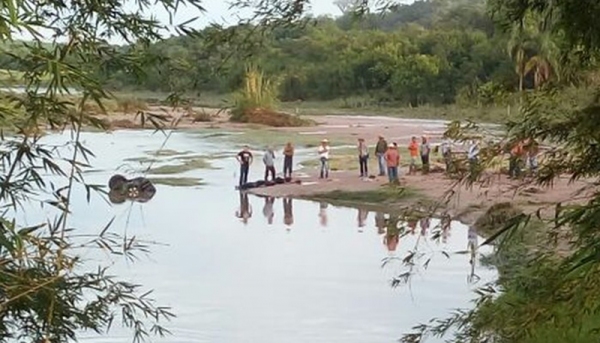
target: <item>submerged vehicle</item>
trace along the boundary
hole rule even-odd
[[[109,200],[114,204],[120,204],[128,200],[143,203],[147,202],[153,198],[156,192],[156,188],[148,178],[140,177],[130,179],[118,174],[111,177],[108,184],[109,186]]]

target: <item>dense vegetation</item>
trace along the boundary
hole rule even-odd
[[[384,15],[374,14],[365,19],[355,20],[351,12],[337,19],[319,18],[306,22],[303,26],[283,27],[263,31],[261,35],[246,38],[255,27],[243,26],[224,29],[207,28],[198,36],[187,36],[172,38],[151,47],[159,55],[165,54],[171,62],[160,66],[140,87],[153,90],[169,90],[190,87],[203,91],[228,93],[238,89],[243,78],[244,64],[251,60],[279,83],[281,101],[308,100],[326,100],[338,98],[359,98],[366,102],[400,102],[413,105],[428,103],[453,103],[459,94],[465,95],[480,87],[506,90],[515,89],[517,78],[506,48],[507,36],[496,33],[482,1],[418,1],[411,5],[399,6]],[[239,49],[235,43],[214,45],[214,37],[233,34],[243,43],[244,49]],[[134,86],[123,73],[111,75],[108,81],[117,87]]]
[[[581,69],[573,70],[567,60],[558,60],[557,51],[563,43],[558,37],[548,35],[532,21],[506,30],[499,29],[492,19],[484,0],[420,0],[413,3],[393,6],[383,13],[372,13],[358,20],[352,8],[340,7],[348,12],[337,18],[310,18],[299,25],[268,27],[246,24],[225,28],[212,26],[193,34],[173,37],[153,44],[145,52],[144,68],[145,76],[142,80],[132,74],[129,66],[115,63],[105,63],[95,68],[108,88],[160,91],[231,93],[243,87],[245,70],[249,62],[258,67],[276,84],[280,101],[343,99],[348,107],[394,104],[409,105],[462,103],[484,105],[507,102],[510,92],[522,89],[533,89],[547,83],[570,85],[581,76]],[[0,55],[0,69],[23,70],[28,67],[14,59],[24,50],[17,42],[3,46],[10,54]],[[141,50],[138,46],[126,46],[120,50],[129,53]]]
[[[600,294],[598,275],[600,263],[600,237],[598,233],[600,214],[598,184],[600,173],[600,132],[596,128],[600,121],[600,104],[597,96],[585,99],[574,97],[565,102],[556,84],[550,84],[535,91],[523,94],[519,117],[506,121],[507,134],[502,142],[488,144],[482,151],[482,166],[490,165],[496,156],[517,141],[528,138],[553,145],[552,149],[543,154],[544,162],[530,185],[551,186],[555,178],[567,176],[573,180],[586,180],[590,184],[582,189],[573,189],[576,198],[564,199],[529,212],[507,210],[506,206],[496,208],[502,213],[487,213],[495,219],[487,220],[490,237],[485,244],[498,243],[498,250],[490,259],[499,269],[500,279],[481,289],[474,309],[457,310],[449,317],[433,320],[429,323],[415,328],[415,333],[404,337],[403,342],[421,342],[429,336],[445,336],[447,342],[547,343],[580,342],[599,342]],[[547,53],[544,64],[539,57],[539,73],[566,71],[562,76],[585,71],[597,58],[600,47],[600,36],[596,19],[600,13],[599,2],[516,0],[488,0],[488,6],[503,29],[509,32],[523,32],[532,27],[539,28],[547,40],[556,42],[552,55]],[[461,130],[454,130],[455,138],[466,138],[485,129],[464,125]],[[479,174],[464,176],[464,182],[477,181]],[[544,79],[545,75],[538,75],[537,79]]]

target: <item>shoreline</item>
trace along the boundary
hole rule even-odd
[[[384,211],[397,212],[417,207],[434,209],[433,213],[450,215],[452,219],[467,225],[473,225],[491,206],[501,203],[510,203],[527,213],[533,213],[539,210],[542,217],[548,218],[554,215],[555,206],[546,206],[560,201],[564,204],[573,203],[572,198],[587,184],[583,182],[570,183],[568,178],[562,178],[556,181],[553,187],[547,188],[533,185],[525,180],[519,181],[510,180],[504,175],[493,175],[493,183],[483,182],[475,185],[469,189],[440,173],[433,173],[426,175],[401,176],[399,189],[408,190],[408,195],[399,197],[392,194],[385,194],[389,189],[386,177],[378,177],[364,181],[355,172],[345,171],[331,173],[329,180],[319,180],[315,172],[309,172],[307,176],[300,178],[302,184],[291,183],[250,189],[245,192],[261,197],[290,198],[325,202],[339,206],[371,208]],[[352,200],[358,197],[365,200]],[[369,197],[374,198],[370,202]]]
[[[168,129],[183,130],[204,129],[227,130],[245,133],[238,144],[246,143],[257,150],[261,146],[281,144],[290,139],[298,147],[302,145],[306,147],[315,146],[323,138],[328,138],[333,146],[348,146],[345,152],[333,152],[333,158],[341,158],[339,170],[331,170],[330,180],[319,180],[315,167],[302,167],[294,173],[300,175],[301,185],[295,183],[250,189],[247,193],[260,196],[314,200],[342,203],[350,207],[373,206],[391,211],[421,201],[448,214],[455,220],[471,225],[494,204],[509,202],[526,212],[533,213],[539,209],[543,217],[554,216],[554,204],[561,202],[568,205],[577,194],[581,202],[581,189],[589,184],[584,181],[571,182],[565,177],[559,179],[550,187],[540,187],[524,180],[510,180],[503,174],[488,174],[479,182],[469,189],[442,173],[431,173],[427,175],[406,175],[407,167],[400,165],[401,186],[413,193],[410,197],[399,199],[391,195],[380,194],[388,182],[387,177],[376,177],[364,180],[360,178],[356,170],[358,163],[353,155],[352,148],[358,138],[365,138],[370,149],[373,149],[378,135],[383,135],[389,142],[396,141],[401,148],[407,144],[410,136],[428,135],[432,144],[436,144],[446,128],[447,120],[410,119],[385,116],[329,115],[301,116],[315,122],[315,126],[301,127],[271,127],[260,125],[229,122],[227,113],[218,109],[196,108],[196,112],[208,113],[211,117],[211,122],[195,122],[192,117],[180,111],[172,111],[162,107],[152,107],[146,112],[153,113],[161,112],[179,123],[177,127]],[[133,114],[116,113],[97,117],[108,119],[111,125],[138,120]],[[369,160],[369,169],[373,172],[377,168],[374,155]],[[350,195],[362,194],[360,202],[344,199]],[[378,201],[370,203],[367,195],[377,195]],[[140,127],[122,127],[117,124],[115,129],[144,129]],[[438,154],[432,153],[432,162],[439,158]],[[300,163],[308,162],[311,158]]]

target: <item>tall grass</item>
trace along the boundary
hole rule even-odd
[[[267,77],[254,65],[248,65],[246,69],[243,86],[241,90],[234,94],[234,107],[232,111],[232,120],[237,121],[245,121],[244,118],[248,113],[257,110],[274,110],[278,103],[277,97],[278,93],[277,83]]]

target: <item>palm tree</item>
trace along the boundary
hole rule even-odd
[[[516,66],[515,70],[519,77],[519,92],[522,92],[524,87],[524,78],[533,72],[534,82],[534,88],[538,88],[555,76],[560,80],[560,67],[559,58],[560,52],[554,38],[550,32],[541,27],[534,25],[528,25],[523,21],[514,25],[511,34],[508,45],[510,55],[515,61]],[[526,51],[537,51],[534,55],[529,57]]]
[[[528,75],[533,72],[534,78],[534,86],[537,90],[545,83],[549,81],[550,78],[553,74],[553,69],[551,63],[544,57],[540,55],[535,55],[529,59],[525,65],[524,70],[524,75]]]
[[[528,36],[523,22],[519,22],[513,26],[511,32],[511,36],[508,42],[508,50],[510,57],[514,59],[515,63],[515,71],[519,78],[519,92],[522,92],[524,83],[526,60],[525,61],[526,55],[525,51],[528,40]]]

